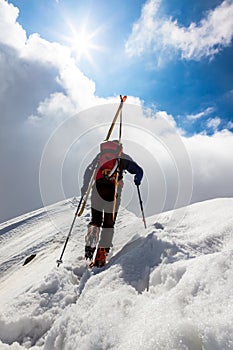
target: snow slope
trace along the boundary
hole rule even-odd
[[[123,209],[119,212],[113,250],[106,268],[89,271],[83,258],[84,237],[89,216],[88,207],[83,217],[78,219],[63,259],[64,263],[57,269],[56,260],[60,254],[75,211],[74,205],[68,200],[17,218],[0,225],[0,349],[67,349],[72,350],[133,349],[190,349],[194,350],[201,349],[233,349],[233,216],[233,199],[219,199],[198,203],[177,211],[164,213],[147,219],[148,228],[145,230],[141,219]],[[28,265],[22,266],[26,257],[37,252],[36,256]],[[185,214],[181,221],[175,220],[180,211]]]

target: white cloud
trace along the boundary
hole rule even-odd
[[[154,39],[155,33],[158,29],[158,23],[154,19],[156,15],[161,2],[161,0],[150,0],[143,6],[141,16],[139,20],[133,26],[132,33],[126,45],[126,50],[129,55],[140,54],[147,48],[149,47],[151,43]]]
[[[196,114],[188,115],[187,114],[187,119],[193,121],[191,120],[196,120],[204,117],[214,112],[214,108],[213,107],[209,107],[207,108],[203,111]]]
[[[62,93],[58,92],[57,93],[53,93],[47,98],[39,103],[37,110],[37,115],[30,115],[27,120],[27,123],[31,124],[35,126],[44,126],[44,127],[48,126],[48,121],[52,127],[60,123],[70,116],[74,115],[76,111],[75,109],[75,105],[71,102],[70,98]],[[45,122],[42,120],[46,118]]]
[[[194,179],[193,184],[194,184],[192,201],[194,202],[204,200],[208,198],[225,197],[233,197],[233,183],[231,179],[233,178],[233,158],[232,154],[233,144],[233,134],[227,130],[222,130],[224,131],[214,133],[214,135],[210,136],[202,134],[196,135],[189,138],[183,138],[185,145],[190,157],[192,164]]]
[[[233,129],[233,122],[229,121],[227,124],[227,129]]]
[[[0,43],[4,44],[9,45],[17,49],[19,49],[23,47],[27,38],[25,30],[21,27],[19,23],[16,22],[19,12],[18,8],[17,8],[3,0],[0,0]]]
[[[209,129],[213,129],[215,133],[217,131],[219,126],[221,123],[221,119],[218,117],[214,117],[216,118],[210,118],[207,122],[207,126]]]
[[[212,57],[216,54],[223,48],[230,45],[233,37],[233,6],[232,1],[226,0],[213,10],[208,13],[199,23],[192,23],[187,27],[183,27],[175,20],[165,18],[161,18],[158,14],[158,9],[161,1],[149,0],[144,6],[139,20],[133,25],[132,32],[126,44],[126,52],[131,56],[142,54],[146,49],[150,48],[156,53],[165,51],[171,49],[181,53],[182,58],[189,59],[199,60],[203,57]]]

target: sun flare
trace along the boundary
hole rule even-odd
[[[84,25],[82,28],[76,29],[72,23],[69,23],[70,35],[66,37],[66,40],[71,50],[79,62],[82,59],[88,60],[90,62],[94,61],[93,60],[94,50],[101,50],[100,46],[96,45],[94,42],[94,40],[97,34],[98,30],[98,29],[92,32],[88,32],[88,31]]]

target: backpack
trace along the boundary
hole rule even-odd
[[[119,162],[119,158],[121,157],[122,151],[122,144],[117,141],[106,141],[100,144],[100,151],[97,169],[96,180],[103,179],[107,180],[111,182],[115,182],[116,181]]]

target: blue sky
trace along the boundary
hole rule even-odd
[[[205,121],[210,118],[221,118],[219,129],[225,128],[228,122],[233,120],[232,114],[233,100],[233,52],[232,43],[220,48],[218,53],[209,56],[182,58],[178,50],[164,52],[161,58],[162,63],[158,64],[158,58],[161,54],[151,47],[147,49],[140,55],[129,57],[125,51],[125,44],[129,39],[134,23],[138,21],[145,2],[141,1],[125,1],[121,3],[117,1],[38,1],[34,0],[29,2],[16,0],[11,2],[20,9],[18,21],[29,34],[38,33],[47,40],[68,44],[65,38],[72,34],[67,22],[71,22],[78,35],[81,28],[85,23],[87,32],[94,35],[92,42],[96,45],[96,49],[90,49],[92,63],[84,57],[79,58],[78,65],[87,77],[95,81],[97,95],[104,97],[121,92],[141,97],[147,107],[154,105],[161,110],[165,110],[173,115],[179,126],[183,127],[190,134],[205,130],[209,133],[213,132],[212,128],[207,128]],[[212,11],[222,4],[222,0],[194,1],[174,1],[162,0],[156,18],[176,21],[180,27],[189,27],[192,22],[200,26],[200,22]],[[197,114],[211,107],[213,111],[202,118],[191,122],[186,120],[186,115]]]
[[[124,143],[131,154],[144,167],[145,177],[142,188],[147,213],[152,213],[172,208],[175,203],[183,205],[211,198],[233,196],[233,160],[232,156],[233,140],[233,44],[233,0],[178,1],[160,0],[134,1],[76,0],[0,0],[0,98],[1,112],[0,147],[1,151],[0,196],[2,200],[0,211],[0,222],[42,206],[40,176],[43,159],[48,159],[48,166],[53,165],[47,178],[52,181],[57,176],[55,170],[64,176],[51,195],[50,202],[78,195],[84,166],[102,139],[98,108],[103,108],[102,121],[109,123],[120,93],[128,95],[126,106],[126,120],[135,124],[135,129],[125,128]],[[67,133],[70,117],[78,114],[78,123],[75,130],[84,132],[68,143],[64,144],[73,132]],[[46,146],[61,132],[64,138],[51,150]],[[186,178],[192,188],[190,196],[183,190],[187,187]],[[71,146],[82,136],[81,148]],[[146,116],[141,118],[138,108],[147,109]],[[97,131],[93,137],[88,134],[94,127]],[[106,104],[112,105],[112,110],[106,110]],[[43,157],[46,152],[53,158]],[[60,164],[54,164],[59,158]]]

